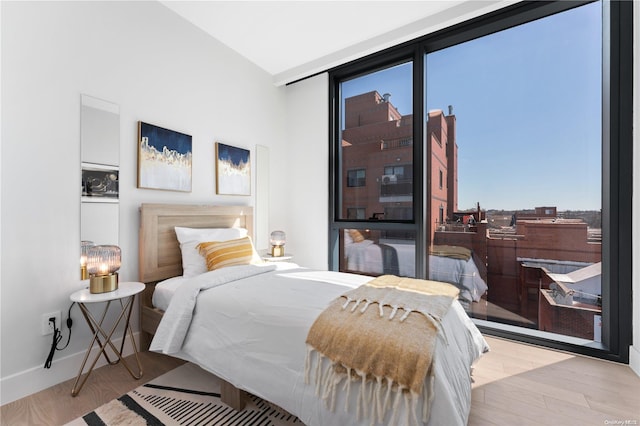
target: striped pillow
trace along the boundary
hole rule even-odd
[[[230,266],[243,265],[247,265],[255,262],[256,258],[256,254],[249,236],[241,238],[225,241],[203,242],[197,245],[200,254],[205,257],[207,268],[210,271]]]
[[[353,242],[357,242],[355,243],[361,242],[365,240],[365,238],[362,233],[358,230],[354,229],[350,229],[349,232],[350,237],[352,238]]]

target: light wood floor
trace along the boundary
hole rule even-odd
[[[471,410],[469,425],[611,425],[615,424],[640,425],[640,379],[628,366],[540,348],[491,337],[486,337],[492,349],[480,359],[475,368]],[[132,379],[122,366],[106,366],[94,371],[78,396],[74,398],[70,395],[73,379],[0,408],[0,425],[61,425],[78,417],[154,378],[180,365],[182,361],[156,354],[146,352],[141,354],[145,373],[144,378],[138,381]]]
[[[133,379],[122,365],[106,365],[93,371],[76,397],[71,397],[71,392],[75,379],[71,379],[42,391],[8,404],[3,405],[0,409],[0,425],[22,426],[43,425],[55,426],[64,424],[75,419],[157,377],[183,364],[184,361],[151,352],[141,352],[140,358],[144,374],[140,380]],[[135,365],[135,359],[133,355],[124,359],[131,365]]]
[[[491,337],[485,337],[492,350],[478,361],[473,375],[472,406],[468,425],[608,425],[620,424],[640,425],[640,379],[628,366],[581,356],[559,352]]]

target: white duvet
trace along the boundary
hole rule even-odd
[[[321,399],[315,395],[315,385],[305,383],[304,371],[307,333],[314,320],[331,301],[346,291],[373,279],[362,275],[309,270],[290,263],[265,266],[238,266],[210,272],[194,278],[182,280],[176,289],[151,345],[151,350],[166,353],[193,362],[238,387],[280,406],[299,417],[307,426],[370,425],[370,419],[356,419],[354,410],[344,411],[344,394],[339,393],[335,412],[328,410]],[[470,408],[471,396],[470,366],[489,347],[458,301],[454,302],[442,323],[443,337],[438,340],[434,358],[435,396],[431,410],[429,425],[465,425]],[[356,408],[355,392],[351,392],[350,408]]]

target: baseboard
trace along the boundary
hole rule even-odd
[[[637,345],[633,345],[635,346],[630,346],[629,351],[629,365],[634,372],[639,376],[640,376],[640,347]]]
[[[37,367],[0,379],[0,405],[4,405],[35,393],[76,377],[81,364],[87,351],[83,351],[53,360],[51,368],[46,369],[42,366]],[[133,349],[130,343],[126,342],[124,349],[124,357],[133,354]],[[106,364],[105,359],[102,355],[96,364],[95,369]],[[117,347],[122,343],[122,338],[113,340],[114,345]],[[135,332],[134,337],[137,346],[139,344],[139,333]],[[94,357],[98,352],[98,348],[94,348],[90,357]],[[89,358],[88,363],[89,365],[93,358]],[[69,393],[71,393],[72,383],[69,388]],[[111,353],[110,350],[106,353]]]

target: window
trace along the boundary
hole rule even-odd
[[[355,170],[349,170],[347,173],[347,181],[348,179],[347,186],[350,187],[358,187],[365,186],[366,178],[366,169],[357,169]]]
[[[374,244],[387,248],[400,240],[414,257],[410,276],[449,281],[438,250],[455,245],[467,249],[474,268],[461,274],[478,284],[467,288],[462,277],[455,282],[466,296],[460,302],[485,332],[619,361],[628,360],[631,281],[630,236],[621,222],[631,207],[632,79],[628,70],[632,65],[631,2],[523,2],[332,70],[334,109],[331,150],[336,177],[359,162],[376,177],[376,187],[355,197],[371,216],[355,223],[341,206],[354,203],[348,187],[332,186],[333,202],[331,268],[342,270],[349,262],[350,250],[339,236],[340,229],[355,227],[375,232]],[[380,120],[405,128],[404,133],[389,136],[383,131],[359,141],[362,130],[355,127],[371,124],[376,107],[385,111]],[[591,277],[578,288],[575,277]],[[387,262],[383,254],[378,263]]]
[[[347,219],[361,220],[366,218],[366,209],[364,208],[347,208]]]
[[[401,166],[386,166],[384,169],[384,175],[400,177],[402,179],[404,179],[405,171],[406,168],[408,176],[411,172],[411,165],[403,165]],[[409,146],[407,145],[400,145],[403,146]]]
[[[338,248],[332,255],[340,270],[374,274],[391,272],[415,276],[413,261],[415,249],[414,208],[414,178],[413,171],[414,145],[414,126],[412,110],[413,64],[410,58],[399,58],[359,76],[342,80],[336,85],[339,108],[336,139],[341,141],[335,152],[335,175],[347,175],[347,185],[339,185],[340,180],[335,180],[336,201],[334,206],[335,216],[340,223],[333,234]],[[393,255],[393,260],[389,261],[375,254],[359,253],[373,242],[373,251],[381,247],[389,253],[393,252],[392,246],[403,251],[402,256]],[[369,185],[363,186],[354,184],[356,170],[360,173],[357,177],[369,175]],[[365,207],[355,212],[354,205]]]
[[[602,230],[599,226],[602,209],[602,56],[602,4],[592,3],[428,53],[424,57],[427,125],[439,140],[451,139],[455,161],[449,161],[447,171],[458,178],[458,193],[442,191],[451,215],[460,216],[463,227],[432,231],[430,245],[463,246],[474,253],[481,287],[469,289],[478,293],[468,298],[470,316],[479,319],[557,334],[559,339],[566,337],[599,343],[602,293]],[[438,145],[428,148],[435,154],[426,161],[440,162]],[[431,256],[428,268],[432,275],[441,261]],[[473,229],[486,238],[469,237]],[[439,189],[443,183],[442,169],[439,173]],[[512,215],[516,223],[507,225]]]
[[[339,133],[340,147],[337,153],[337,167],[342,175],[346,175],[346,184],[335,188],[338,194],[337,215],[341,220],[379,220],[383,219],[385,210],[390,207],[407,211],[413,213],[413,147],[411,142],[413,139],[412,100],[412,62],[407,61],[378,69],[366,75],[344,81],[339,84],[340,100],[340,118]],[[347,209],[354,205],[366,206],[369,218],[350,216]],[[369,176],[370,184],[365,186],[365,176]]]
[[[384,218],[388,220],[405,221],[411,220],[413,213],[412,209],[405,207],[385,207],[384,212]]]

